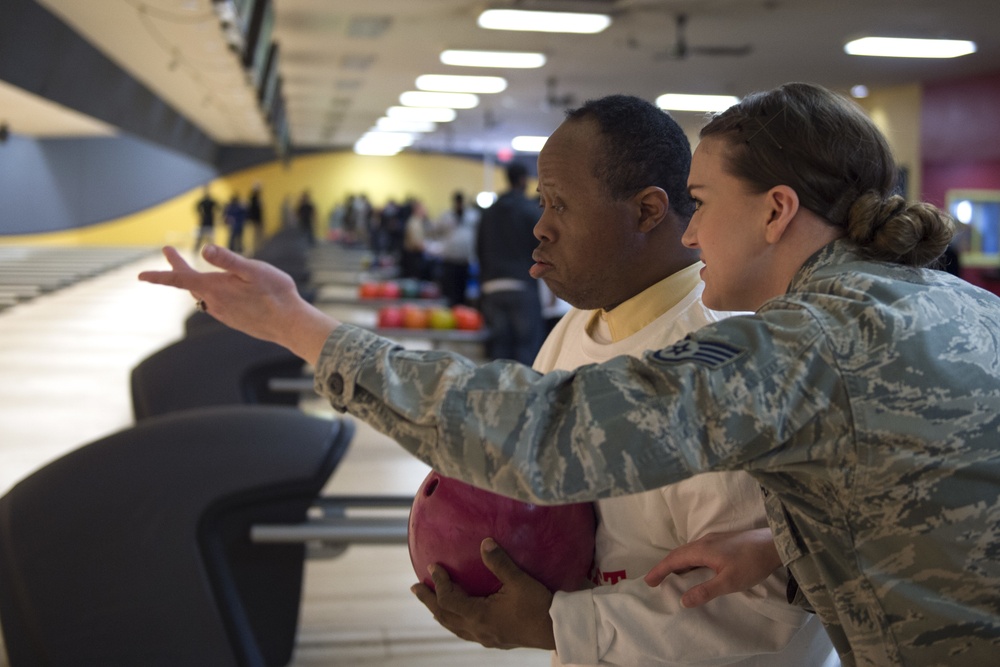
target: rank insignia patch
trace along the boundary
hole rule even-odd
[[[671,364],[691,361],[716,369],[742,355],[743,350],[726,343],[711,341],[697,341],[687,338],[669,347],[656,352],[651,356],[658,361]]]

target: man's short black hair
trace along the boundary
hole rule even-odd
[[[691,160],[690,144],[682,129],[669,114],[646,100],[628,95],[611,95],[602,98],[588,101],[578,108],[566,111],[567,119],[578,120],[593,118],[598,124],[603,137],[602,154],[598,156],[595,176],[604,183],[612,197],[617,200],[627,199],[649,185],[662,188],[668,195],[671,209],[686,223],[694,212],[694,205],[687,191],[687,182]]]
[[[511,186],[515,186],[521,183],[528,175],[528,170],[526,166],[518,162],[510,162],[506,168],[506,175],[508,182]]]

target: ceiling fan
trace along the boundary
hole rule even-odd
[[[752,44],[734,45],[688,45],[685,33],[688,18],[686,14],[681,13],[676,15],[675,21],[676,35],[674,44],[667,50],[654,54],[654,60],[684,60],[692,55],[709,56],[740,57],[749,55],[752,51]]]

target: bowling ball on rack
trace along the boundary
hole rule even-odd
[[[428,328],[429,322],[429,313],[424,307],[407,304],[401,308],[403,323],[403,327],[409,329],[423,329]]]
[[[420,281],[418,290],[419,298],[426,299],[436,299],[441,297],[441,291],[439,285],[431,281]]]
[[[363,299],[371,299],[379,297],[380,293],[380,287],[378,283],[369,281],[361,283],[359,287],[359,297]]]
[[[420,294],[420,284],[418,280],[410,278],[399,280],[401,292],[401,297],[409,299],[418,298]]]
[[[581,588],[589,576],[593,561],[596,521],[592,503],[549,506],[535,505],[504,497],[432,471],[418,489],[409,515],[408,540],[411,562],[419,579],[433,589],[427,566],[435,562],[444,567],[451,579],[469,595],[479,597],[491,595],[500,589],[501,583],[481,561],[480,547],[483,538],[493,537],[519,567],[551,590],[573,591]]]
[[[456,328],[456,321],[453,311],[445,307],[436,307],[429,310],[429,326],[433,329],[448,330]]]
[[[401,295],[401,287],[397,282],[391,281],[385,281],[379,284],[378,295],[380,298],[391,299],[398,299]]]
[[[474,308],[461,305],[457,305],[452,308],[456,323],[456,328],[460,330],[473,331],[482,329],[484,323],[482,314]]]
[[[387,306],[379,309],[378,313],[377,326],[380,328],[403,328],[403,316],[402,309],[398,307]]]

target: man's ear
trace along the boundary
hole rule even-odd
[[[779,242],[789,227],[799,210],[799,199],[797,194],[791,187],[784,185],[772,187],[767,193],[767,204],[770,208],[770,215],[765,230],[765,240],[772,245]]]
[[[666,219],[669,211],[669,197],[663,189],[655,186],[648,186],[635,195],[634,200],[638,205],[639,216],[638,223],[638,232],[648,233]]]

